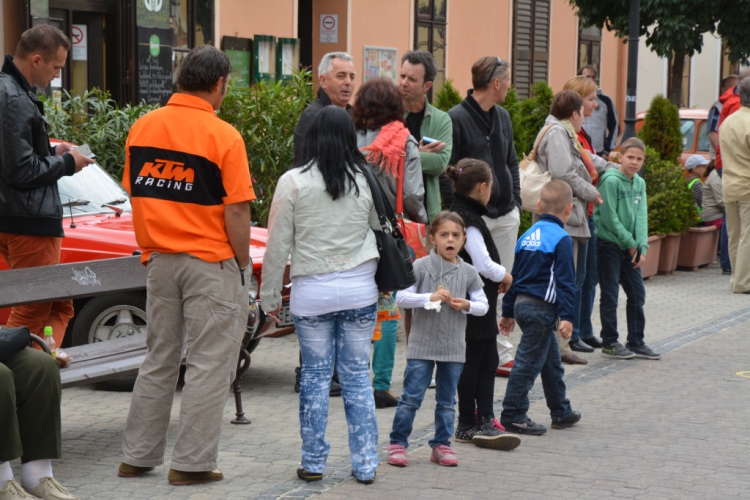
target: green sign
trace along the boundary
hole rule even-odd
[[[158,35],[152,33],[149,40],[149,51],[152,57],[158,57],[160,50],[159,46],[160,42]]]
[[[239,88],[246,88],[250,86],[251,66],[252,53],[248,51],[225,49],[224,52],[229,56],[232,67],[231,79],[234,87]]]
[[[170,0],[137,0],[137,25],[141,27],[159,28],[166,29],[170,29]]]

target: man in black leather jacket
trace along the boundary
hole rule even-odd
[[[37,88],[46,88],[54,78],[59,76],[67,58],[70,42],[60,30],[48,25],[41,25],[23,32],[14,57],[6,55],[0,76],[0,255],[12,269],[59,264],[62,233],[62,208],[56,181],[65,175],[71,176],[93,161],[66,144],[62,144],[53,149],[50,145],[43,105],[36,95]],[[71,301],[61,301],[51,303],[16,306],[12,310],[7,326],[26,326],[34,334],[41,335],[44,326],[52,326],[57,345],[61,345],[68,322],[74,313]]]

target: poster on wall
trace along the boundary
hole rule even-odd
[[[149,104],[156,104],[165,105],[172,94],[172,59],[171,30],[150,28],[138,27],[138,101],[142,100]]]
[[[222,51],[228,55],[230,59],[232,67],[231,82],[234,88],[245,88],[250,87],[252,71],[252,57],[253,43],[252,39],[224,36],[222,39]]]
[[[137,6],[136,10],[137,24],[140,27],[145,27],[165,29],[170,29],[170,0],[137,0]]]
[[[397,81],[398,59],[398,50],[395,48],[391,48],[364,46],[364,64],[363,81],[378,77],[389,78],[395,83]]]

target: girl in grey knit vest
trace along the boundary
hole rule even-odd
[[[431,222],[429,238],[434,247],[429,255],[414,262],[414,269],[417,280],[416,284],[398,293],[395,298],[399,306],[413,309],[412,326],[407,349],[407,365],[402,396],[399,400],[394,419],[388,450],[388,464],[402,467],[407,465],[406,449],[417,409],[421,406],[434,369],[437,363],[436,383],[435,436],[428,442],[433,450],[430,460],[444,466],[456,466],[458,463],[449,441],[454,431],[456,389],[465,357],[465,340],[466,314],[481,316],[487,313],[489,307],[481,279],[475,268],[457,256],[465,241],[465,225],[458,213],[443,211]]]

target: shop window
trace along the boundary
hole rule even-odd
[[[170,0],[170,26],[172,30],[173,64],[173,70],[172,74],[174,91],[177,91],[176,80],[181,62],[192,47],[205,44],[215,45],[213,22],[214,12],[214,0]]]
[[[520,99],[529,97],[532,85],[537,81],[548,81],[549,61],[550,0],[514,0],[514,20],[512,74],[512,81]]]
[[[447,0],[416,0],[416,14],[415,39],[414,46],[415,50],[426,50],[434,55],[437,65],[437,72],[433,86],[426,98],[431,101],[433,93],[439,92],[445,80],[446,50]]]
[[[594,26],[590,27],[583,27],[579,22],[579,39],[578,68],[589,65],[594,66],[600,72],[601,54],[601,39],[602,41],[601,29]]]

